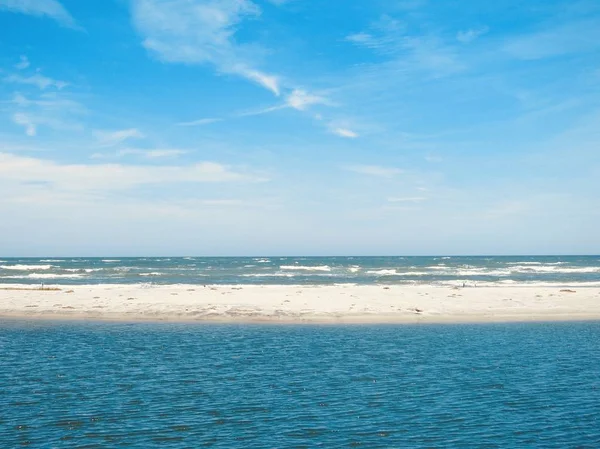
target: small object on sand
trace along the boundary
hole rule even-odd
[[[569,293],[576,293],[576,291],[569,289],[561,289],[560,292]]]
[[[66,293],[74,293],[74,290],[68,290],[66,291],[64,292]]]
[[[422,313],[423,311],[422,309],[416,308],[414,309],[416,313]]]

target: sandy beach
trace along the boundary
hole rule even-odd
[[[192,322],[199,321],[234,322],[313,323],[437,323],[590,320],[600,319],[600,288],[518,287],[474,287],[458,288],[423,286],[367,286],[345,285],[323,286],[239,286],[181,285],[173,286],[101,285],[97,286],[56,286],[52,289],[42,290],[31,287],[3,287],[0,291],[0,317],[17,318]]]

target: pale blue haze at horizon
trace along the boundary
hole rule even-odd
[[[394,1],[335,1],[314,3],[301,0],[130,0],[80,2],[73,0],[0,0],[0,255],[13,256],[63,254],[75,255],[412,254],[600,254],[600,155],[600,4],[594,1],[464,2]]]

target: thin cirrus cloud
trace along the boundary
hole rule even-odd
[[[69,12],[64,7],[62,4],[55,0],[0,0],[0,10],[7,10],[12,12],[44,17],[48,17],[56,21],[63,26],[75,29],[81,29]]]
[[[129,139],[142,139],[146,137],[141,131],[136,128],[131,128],[127,129],[113,131],[107,131],[97,130],[93,132],[93,134],[99,146],[105,147],[106,146],[113,146],[123,142]]]
[[[132,0],[132,17],[134,25],[143,38],[143,46],[163,62],[195,64],[212,64],[219,72],[238,75],[262,86],[278,96],[280,91],[278,76],[258,70],[249,54],[248,48],[238,45],[235,39],[236,27],[246,18],[259,16],[261,12],[260,8],[250,0],[213,0],[209,2],[203,2],[191,0]]]
[[[485,34],[489,31],[488,27],[484,26],[479,28],[473,28],[466,30],[457,32],[456,39],[460,42],[466,44],[470,43],[474,41]]]
[[[404,173],[404,171],[395,167],[388,167],[376,165],[351,165],[343,167],[346,171],[349,171],[365,175],[379,177],[387,178],[391,178],[400,174]]]
[[[419,203],[424,201],[428,198],[422,197],[389,197],[386,201],[393,203]]]
[[[27,57],[28,56],[21,55],[20,58],[20,62],[16,64],[15,63],[15,68],[22,70],[27,68],[30,66],[30,62]]]
[[[261,182],[267,180],[258,176],[237,171],[230,167],[222,164],[206,161],[184,166],[178,165],[156,166],[113,164],[63,164],[48,160],[21,156],[8,153],[0,153],[0,175],[4,182],[14,182],[20,185],[27,185],[32,183],[49,185],[56,189],[63,191],[107,191],[124,190],[141,185],[151,185],[186,182],[199,183],[247,182]]]
[[[187,122],[183,122],[177,123],[177,126],[203,126],[222,121],[224,119],[218,118],[204,118],[200,119]]]
[[[115,153],[108,154],[102,153],[96,153],[91,155],[91,159],[104,159],[117,157],[136,156],[148,159],[156,159],[175,158],[191,152],[187,150],[173,149],[148,149],[128,148],[119,150]]]
[[[330,130],[332,133],[341,137],[354,139],[355,138],[359,137],[359,134],[351,130],[346,128],[336,127],[332,127]]]
[[[13,115],[13,122],[16,124],[24,127],[26,135],[32,137],[37,134],[37,128],[36,124],[32,118],[27,114],[22,112],[18,112]]]
[[[306,111],[312,106],[320,104],[325,105],[333,105],[328,99],[319,95],[309,93],[302,89],[293,89],[291,93],[286,97],[283,103],[272,106],[238,112],[231,114],[228,118],[237,118],[262,115],[290,108],[300,111]],[[202,126],[224,121],[224,118],[203,118],[196,120],[177,123],[177,126]],[[347,135],[345,137],[351,137],[353,136]],[[351,131],[347,131],[353,134]]]
[[[4,81],[11,83],[37,86],[39,89],[44,90],[50,87],[54,87],[59,90],[62,89],[68,85],[68,83],[50,78],[40,74],[39,72],[35,74],[27,77],[15,74],[9,76],[4,78]],[[24,62],[26,61],[22,61],[21,66]],[[24,69],[28,66],[23,66]]]

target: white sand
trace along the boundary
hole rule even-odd
[[[573,288],[525,287],[469,287],[465,288],[390,286],[280,286],[150,286],[112,285],[71,287],[62,286],[60,291],[20,290],[0,289],[0,317],[29,318],[146,321],[220,321],[302,323],[318,322],[329,323],[406,323],[586,320],[600,320],[600,287]]]

